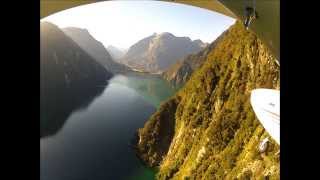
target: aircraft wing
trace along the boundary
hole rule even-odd
[[[256,89],[251,92],[251,104],[254,111],[258,119],[266,130],[275,141],[279,144],[280,144],[280,92],[279,90],[269,89]]]
[[[249,29],[253,31],[268,47],[278,61],[280,63],[280,0],[172,0],[169,2],[174,2],[191,5],[203,8],[214,11],[239,20],[243,22],[245,18],[244,15],[244,10],[246,6],[251,6],[255,5],[255,8],[258,14],[259,18],[254,21],[250,26]]]
[[[234,13],[237,17],[239,19],[243,22],[245,18],[244,15],[244,10],[245,6],[251,6],[255,4],[255,7],[258,14],[258,19],[254,20],[252,24],[248,28],[255,32],[258,37],[266,44],[276,57],[279,62],[280,60],[280,0],[218,0],[227,8]]]

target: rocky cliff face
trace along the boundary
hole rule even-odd
[[[67,35],[74,41],[86,52],[98,62],[104,66],[108,71],[113,73],[116,74],[116,73],[129,71],[129,68],[124,65],[114,61],[113,59],[107,50],[102,43],[96,40],[88,31],[89,30],[73,27],[69,27],[67,28],[63,28],[63,32]]]
[[[257,88],[270,88],[279,89],[280,82],[279,68],[275,61],[275,59],[263,43],[252,33],[245,30],[242,24],[237,22],[220,37],[220,41],[208,54],[203,65],[191,75],[190,79],[180,91],[168,101],[162,104],[158,111],[146,122],[145,126],[138,131],[139,139],[137,143],[137,151],[140,158],[150,166],[159,166],[158,179],[258,179],[266,177],[273,179],[279,179],[279,147],[273,140],[269,145],[267,151],[259,154],[258,143],[264,138],[269,136],[257,119],[249,103],[251,90]]]
[[[155,73],[161,72],[173,64],[174,64],[180,59],[190,54],[196,53],[205,47],[205,44],[199,40],[192,41],[189,37],[177,37],[171,34],[166,32],[167,33],[155,34],[146,38],[141,40],[129,48],[128,52],[126,54],[122,60],[122,62],[127,64],[137,70]]]

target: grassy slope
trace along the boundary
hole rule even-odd
[[[209,54],[206,61],[200,69],[196,70],[183,88],[173,97],[162,105],[158,111],[153,115],[139,132],[140,140],[137,146],[140,157],[151,166],[161,165],[157,179],[246,179],[250,177],[258,179],[268,176],[272,179],[279,179],[279,156],[275,153],[280,149],[276,143],[272,142],[265,154],[260,154],[257,149],[259,142],[268,135],[255,117],[249,101],[251,90],[257,88],[272,88],[279,89],[279,67],[274,63],[274,58],[268,50],[254,34],[244,30],[242,24],[236,23],[223,36],[221,41]]]

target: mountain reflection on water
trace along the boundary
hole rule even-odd
[[[137,129],[142,127],[145,122],[156,110],[159,104],[170,96],[175,92],[166,82],[157,77],[142,75],[115,75],[109,82],[107,86],[75,92],[68,91],[64,93],[60,93],[42,103],[46,106],[41,108],[41,134],[40,143],[41,159],[40,180],[67,180],[90,179],[100,180],[105,179],[154,179],[154,171],[142,165],[135,155],[130,143]]]
[[[159,107],[160,104],[176,92],[180,87],[174,87],[168,83],[168,82],[157,75],[134,73],[128,73],[125,75],[119,75],[113,78],[111,82],[116,83],[122,84],[134,90],[140,95],[147,101],[156,107]]]
[[[53,92],[45,92],[46,96],[41,96],[40,105],[40,120],[41,118],[40,127],[40,137],[44,137],[53,135],[59,131],[63,126],[65,122],[72,113],[72,112],[86,108],[94,99],[102,93],[107,83],[104,85],[89,88],[85,87],[77,88],[78,89],[70,88],[62,88]]]

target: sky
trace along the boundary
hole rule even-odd
[[[119,48],[127,49],[136,42],[155,33],[168,32],[180,37],[185,36],[189,37],[193,40],[200,39],[204,42],[211,43],[224,31],[231,25],[234,24],[235,20],[227,16],[204,9],[191,6],[168,2],[152,1],[105,1],[76,7],[56,13],[41,20],[52,22],[61,28],[68,27],[86,28],[93,37],[104,44],[104,46],[112,45]]]

